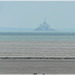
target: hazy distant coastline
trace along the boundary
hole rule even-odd
[[[50,30],[44,31],[46,30],[40,31],[41,30],[37,31],[35,29],[37,28],[24,28],[12,27],[0,27],[0,32],[65,32],[70,33],[75,32],[75,29],[73,28],[59,28],[53,29],[53,28]]]

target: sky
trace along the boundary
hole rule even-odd
[[[75,31],[75,1],[0,1],[0,27],[4,27],[19,28],[29,28],[34,29],[39,26],[39,25],[43,23],[44,19],[46,19],[46,21],[50,26],[50,27],[55,29],[59,31]]]

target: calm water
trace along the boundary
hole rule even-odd
[[[6,33],[0,33],[0,41],[21,41],[32,40],[36,40],[37,41],[38,40],[43,41],[47,40],[54,41],[64,41],[62,40],[67,41],[75,41],[75,33],[61,33],[57,32],[55,33],[51,32],[53,33],[49,32],[22,32],[24,33],[20,32],[22,33],[8,32],[4,32]]]

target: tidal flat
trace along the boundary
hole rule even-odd
[[[47,57],[58,57],[56,56],[63,57],[75,57],[75,41],[62,41],[58,40],[60,41],[0,41],[0,56],[22,56],[26,57],[24,56],[29,57],[40,57],[38,56]]]
[[[57,41],[32,41],[33,40],[29,41],[28,40],[26,41],[27,40],[24,41],[20,40],[22,41],[18,40],[20,41],[0,41],[0,57],[64,57],[62,58],[66,57],[70,57],[73,58],[71,57],[75,58],[75,41],[61,41],[59,40],[60,41],[55,40]],[[75,74],[75,59],[9,59],[5,58],[7,59],[0,59],[0,74],[32,74],[36,73],[40,74],[38,73],[43,74],[41,73],[50,74]]]
[[[34,59],[0,59],[0,74],[32,74],[36,73],[41,74],[45,73],[46,74],[75,74],[75,59],[67,59],[63,60],[65,59],[60,60],[56,59],[36,59],[38,60]]]

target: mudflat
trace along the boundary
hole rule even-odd
[[[42,56],[47,57],[58,57],[56,56],[63,57],[72,57],[70,58],[74,57],[75,58],[75,41],[10,41],[4,42],[6,41],[2,42],[4,41],[1,42],[0,40],[0,57],[8,57],[6,56],[10,57],[15,56],[13,57],[18,56],[30,57],[34,57],[38,56],[37,57],[41,56],[44,57]],[[53,74],[75,74],[75,59],[4,59],[0,59],[0,74],[29,74],[38,73]]]
[[[29,74],[38,73],[53,74],[75,74],[75,59],[0,59],[0,74]]]
[[[71,57],[75,57],[75,41],[3,41],[5,42],[1,41],[0,42],[0,56],[22,56],[26,57],[24,56],[30,57],[28,56],[32,57],[33,55],[33,57],[38,56],[43,56],[52,57],[50,56],[54,57],[58,56],[62,57],[66,56]]]

